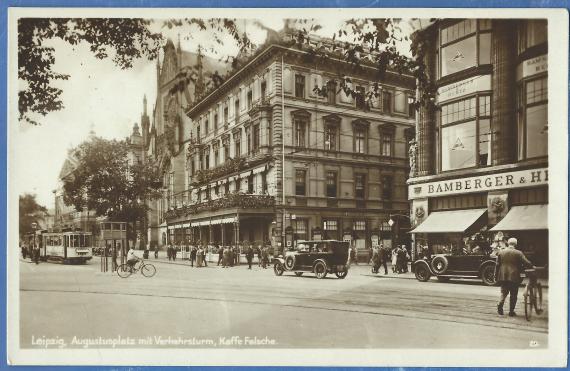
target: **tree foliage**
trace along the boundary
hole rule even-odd
[[[144,201],[159,198],[162,185],[158,182],[158,171],[156,166],[150,162],[130,164],[128,160],[129,145],[126,141],[108,140],[100,138],[92,138],[77,147],[72,151],[77,163],[73,172],[64,179],[64,202],[69,205],[73,205],[78,211],[86,209],[94,211],[97,216],[104,216],[113,221],[121,221],[146,223],[148,207]]]
[[[47,210],[44,206],[38,204],[36,200],[36,195],[32,194],[25,194],[19,196],[19,233],[21,238],[26,234],[30,233],[34,231],[32,224],[34,223],[38,224],[44,220]]]

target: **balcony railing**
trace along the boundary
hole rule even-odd
[[[198,202],[190,204],[182,204],[184,205],[170,210],[165,214],[168,218],[199,213],[206,211],[213,211],[231,208],[250,209],[273,208],[275,204],[275,200],[274,196],[237,193],[230,193],[220,198],[206,201],[198,203]]]
[[[245,168],[246,164],[245,158],[239,157],[235,158],[229,159],[222,164],[218,166],[211,169],[207,169],[199,170],[193,175],[193,180],[192,182],[194,186],[198,186],[212,181],[215,179],[240,171]]]

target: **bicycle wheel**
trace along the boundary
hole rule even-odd
[[[537,296],[536,294],[535,308],[536,312],[538,315],[542,314],[543,310],[543,304],[542,287],[540,283],[537,283],[536,286],[536,290]]]
[[[528,287],[525,291],[524,297],[525,315],[525,319],[529,322],[532,316],[532,312],[534,305],[536,301],[536,295],[535,297],[534,287]]]
[[[150,264],[144,264],[141,269],[141,273],[146,277],[150,277],[149,278],[155,275],[156,271],[156,269],[154,265]]]
[[[132,273],[131,269],[128,264],[123,264],[118,267],[117,268],[117,273],[121,278],[125,278],[129,277]]]

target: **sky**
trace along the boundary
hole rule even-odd
[[[58,186],[58,175],[70,149],[85,141],[92,129],[99,137],[123,139],[131,134],[135,123],[140,123],[140,117],[143,111],[143,95],[148,99],[148,113],[152,112],[156,94],[156,62],[143,59],[136,60],[131,69],[121,70],[109,59],[100,60],[93,57],[87,44],[72,46],[56,38],[47,42],[55,48],[55,64],[52,70],[70,75],[69,80],[53,83],[63,89],[62,100],[65,108],[41,118],[39,127],[20,122],[12,138],[15,150],[10,157],[11,165],[10,178],[19,194],[29,193],[36,194],[38,203],[50,209],[54,207],[54,191]],[[238,48],[233,44],[230,35],[225,35],[224,45],[212,45],[209,31],[197,32],[195,28],[183,27],[169,29],[159,20],[155,20],[151,27],[177,43],[179,36],[183,51],[196,51],[199,44],[207,49],[205,54],[219,58],[237,54]],[[245,30],[252,41],[261,44],[265,39],[267,32],[250,20],[238,20],[239,27]],[[319,36],[331,37],[342,23],[342,19],[327,19],[313,21],[324,27],[318,31]],[[277,31],[283,27],[284,20],[276,16],[263,18],[262,25]],[[414,26],[402,21],[402,34],[409,34]],[[402,43],[398,48],[404,53],[409,52],[409,45]],[[207,50],[209,46],[214,46],[216,53]]]

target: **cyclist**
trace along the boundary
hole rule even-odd
[[[131,271],[131,273],[133,269],[135,264],[139,261],[140,261],[140,257],[139,259],[135,254],[135,251],[133,247],[131,246],[127,254],[127,263],[129,266]]]

